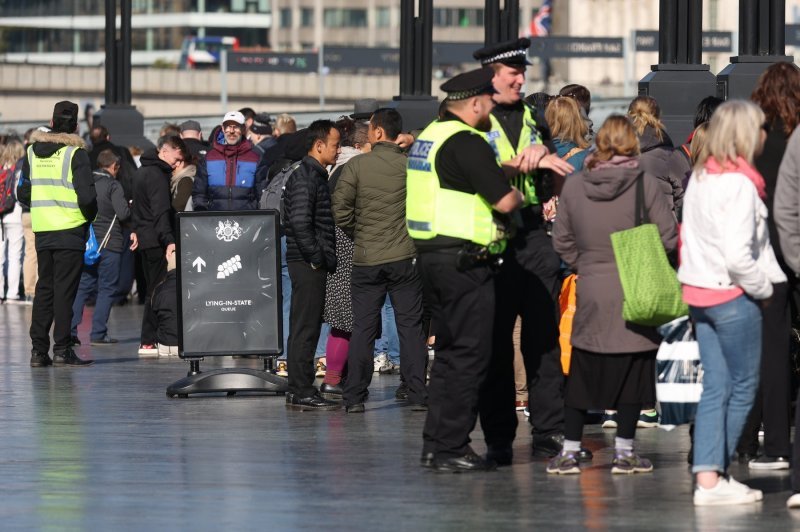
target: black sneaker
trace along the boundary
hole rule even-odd
[[[82,345],[80,339],[76,336],[71,336],[69,343],[70,346]]]
[[[86,360],[79,358],[71,347],[67,347],[63,352],[54,353],[53,362],[53,366],[73,366],[77,367],[84,366],[89,366],[95,363],[93,359]]]
[[[95,346],[100,346],[113,344],[118,343],[118,339],[111,338],[106,335],[106,336],[96,339],[91,339],[90,345]]]
[[[53,362],[47,353],[43,353],[39,352],[34,349],[31,352],[30,367],[45,367],[49,366],[53,364]]]
[[[753,459],[748,462],[749,469],[758,470],[785,470],[790,468],[790,462],[788,457],[778,456],[771,456],[763,455],[754,459]]]
[[[408,387],[406,383],[401,381],[400,385],[398,387],[395,392],[395,399],[398,401],[404,401],[408,400]]]

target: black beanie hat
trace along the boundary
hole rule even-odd
[[[52,121],[53,119],[53,130],[57,132],[74,133],[77,127],[79,108],[77,104],[69,101],[62,101],[57,103],[54,107]]]

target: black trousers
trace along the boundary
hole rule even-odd
[[[145,280],[147,293],[145,299],[145,303],[141,331],[141,344],[145,345],[149,344],[154,345],[156,342],[156,333],[158,325],[157,318],[152,310],[151,303],[152,293],[155,288],[164,278],[166,274],[166,263],[165,252],[161,247],[141,250],[140,253]]]
[[[309,264],[299,261],[292,261],[287,263],[292,288],[289,335],[287,346],[287,361],[289,392],[301,397],[310,397],[317,393],[317,389],[313,385],[315,377],[314,356],[320,333],[324,307],[327,272],[323,269],[314,270]]]
[[[344,387],[343,399],[346,405],[364,402],[367,398],[374,367],[373,362],[374,344],[381,330],[381,310],[388,292],[393,307],[399,340],[401,373],[409,389],[409,402],[422,404],[427,402],[427,392],[425,387],[427,354],[423,325],[422,283],[413,259],[408,259],[375,266],[353,266],[351,279],[352,287],[353,329],[350,340],[348,358],[348,374]]]
[[[41,353],[48,353],[50,346],[50,330],[53,325],[54,353],[63,352],[69,346],[71,337],[71,323],[73,315],[72,307],[75,299],[83,267],[83,250],[60,250],[42,249],[37,251],[39,281],[36,286],[30,331],[33,349]]]
[[[518,424],[517,415],[514,407],[515,393],[513,364],[514,352],[512,337],[517,316],[521,317],[521,349],[528,382],[530,421],[534,437],[544,437],[564,431],[564,380],[560,361],[558,296],[560,291],[559,260],[552,248],[550,241],[542,229],[538,253],[523,266],[512,257],[505,258],[495,281],[496,307],[494,326],[492,357],[489,374],[481,393],[480,420],[487,444],[501,446],[513,443]]]
[[[423,453],[433,452],[439,458],[460,456],[469,450],[470,434],[477,421],[479,391],[486,378],[489,367],[495,306],[494,273],[489,265],[480,265],[463,272],[456,270],[456,254],[441,252],[422,252],[418,258],[423,283],[436,327],[435,360],[432,367],[428,392],[428,412],[423,431]]]
[[[769,304],[762,309],[762,354],[760,364],[760,381],[752,409],[749,414],[736,450],[741,454],[747,453],[755,455],[759,447],[758,432],[762,421],[764,425],[764,453],[768,456],[782,456],[786,457],[790,456],[791,380],[790,355],[791,312],[788,283],[773,284],[773,295]]]

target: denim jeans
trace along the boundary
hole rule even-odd
[[[758,384],[761,352],[762,320],[759,304],[743,294],[730,302],[710,307],[690,307],[690,314],[695,323],[695,332],[698,343],[703,371],[703,390],[698,406],[695,420],[693,473],[709,471],[726,472],[752,405]]]
[[[289,327],[290,323],[291,297],[292,292],[290,276],[286,260],[286,255],[287,245],[286,236],[281,236],[281,264],[283,311],[283,352],[280,358],[286,359],[288,348]],[[320,336],[315,351],[315,357],[325,357],[327,341],[330,330],[329,324],[323,323],[321,327]]]
[[[385,302],[382,309],[382,335],[375,343],[374,353],[376,356],[381,353],[386,353],[393,364],[400,365],[400,351],[398,335],[395,319],[394,310],[391,303],[390,296],[387,294]]]
[[[107,336],[107,323],[117,289],[121,266],[121,253],[103,249],[99,261],[91,266],[84,265],[80,280],[78,291],[73,304],[73,316],[71,326],[72,335],[77,336],[77,327],[81,323],[85,303],[96,291],[97,295],[92,319],[91,340],[99,340]]]

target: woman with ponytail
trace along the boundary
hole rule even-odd
[[[684,192],[681,182],[690,170],[687,159],[676,150],[660,119],[661,115],[661,110],[656,100],[649,96],[639,96],[632,101],[628,109],[628,116],[632,122],[638,137],[641,151],[640,162],[642,169],[660,179],[663,192],[668,195],[669,202],[677,216],[682,204]]]

